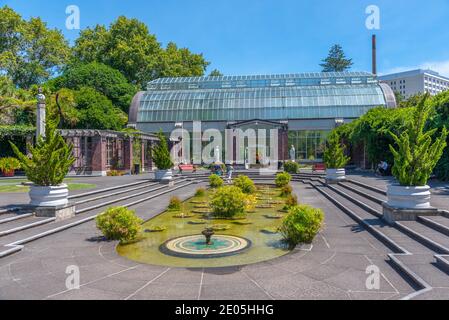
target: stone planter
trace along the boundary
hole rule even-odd
[[[427,209],[431,208],[430,201],[431,195],[429,186],[409,186],[411,187],[396,185],[389,185],[387,191],[387,204],[391,207],[401,209],[413,209],[418,210],[423,209]]]
[[[69,192],[66,184],[62,184],[57,186],[45,186],[31,185],[30,188],[29,195],[31,200],[30,205],[38,207],[65,207],[68,203],[68,198]]]
[[[429,186],[424,186],[420,187],[414,186],[408,187],[397,185],[390,185],[387,190],[387,201],[383,205],[383,219],[392,225],[397,221],[416,221],[418,216],[438,216],[438,209],[431,206],[430,201],[431,195]]]
[[[331,183],[329,184],[336,183],[347,180],[346,179],[345,174],[345,169],[343,168],[339,168],[341,169],[326,169],[326,175],[325,180],[326,178],[326,183]]]
[[[156,170],[155,173],[155,178],[156,180],[161,182],[162,183],[168,183],[172,181],[173,177],[172,170]]]

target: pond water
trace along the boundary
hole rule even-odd
[[[233,220],[215,219],[205,212],[209,211],[207,204],[213,191],[208,189],[203,197],[195,197],[183,202],[181,211],[166,211],[143,224],[143,230],[147,230],[138,241],[129,244],[117,246],[117,250],[120,255],[129,259],[142,263],[175,267],[197,268],[204,267],[219,267],[245,265],[274,259],[290,252],[282,240],[282,236],[278,233],[273,233],[281,223],[284,214],[282,210],[285,199],[280,197],[280,189],[273,186],[258,186],[257,195],[258,199],[256,209],[252,212],[246,214],[245,220]],[[224,256],[207,258],[178,256],[168,253],[164,250],[164,244],[178,238],[196,235],[200,235],[205,228],[215,225],[223,225],[228,230],[216,231],[211,240],[217,239],[217,244],[221,242],[220,235],[231,236],[247,240],[250,244],[245,250],[241,250],[233,254]],[[159,232],[148,232],[156,226],[163,226],[166,230]],[[186,243],[185,248],[191,247],[191,243]],[[202,244],[197,247],[203,249]]]

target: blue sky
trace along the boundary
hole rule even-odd
[[[377,5],[380,9],[381,26],[378,32],[378,66],[380,74],[420,67],[429,67],[449,77],[449,1],[445,0],[285,0],[95,0],[0,0],[1,5],[8,4],[26,18],[39,15],[51,27],[61,29],[72,42],[78,35],[78,31],[65,29],[65,10],[68,5],[76,5],[80,8],[81,20],[81,29],[98,24],[108,25],[120,15],[137,18],[146,23],[162,44],[173,41],[196,52],[202,52],[211,64],[209,71],[216,68],[229,75],[303,72],[320,70],[319,64],[332,44],[339,43],[354,61],[353,71],[371,71],[370,38],[372,32],[365,27],[366,14],[365,10],[368,5]]]

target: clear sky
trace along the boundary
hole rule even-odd
[[[422,67],[429,67],[449,77],[449,0],[443,0],[219,0],[18,0],[0,0],[0,5],[9,5],[24,17],[39,16],[51,27],[61,29],[72,43],[80,31],[65,29],[66,12],[67,5],[76,5],[80,8],[81,29],[98,24],[108,25],[120,15],[136,18],[146,23],[162,44],[173,41],[196,52],[201,52],[211,64],[209,71],[216,68],[228,75],[286,73],[320,71],[319,63],[326,55],[330,46],[336,43],[341,44],[349,57],[354,59],[353,71],[371,71],[371,35],[374,31],[366,29],[365,22],[368,15],[364,12],[368,5],[377,5],[380,9],[380,30],[375,31],[378,36],[378,68],[380,73]]]

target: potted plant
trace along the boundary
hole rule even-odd
[[[390,144],[390,149],[394,157],[394,164],[392,169],[392,173],[399,183],[388,186],[387,195],[388,200],[387,205],[393,208],[418,210],[431,208],[430,203],[430,188],[427,183],[447,144],[446,141],[448,134],[448,130],[444,127],[439,137],[432,141],[432,136],[436,134],[436,129],[426,131],[425,128],[426,123],[432,110],[432,105],[427,102],[428,95],[425,95],[418,103],[413,112],[412,119],[407,130],[406,130],[399,136],[391,132],[390,133],[396,143],[397,149]]]
[[[345,147],[341,142],[340,136],[337,131],[334,130],[329,136],[327,141],[327,145],[326,149],[324,153],[324,160],[326,167],[326,183],[337,183],[346,179],[345,174],[345,167],[348,162],[350,158],[344,154]]]
[[[155,179],[164,183],[169,183],[172,179],[172,168],[174,164],[171,159],[170,154],[165,136],[163,134],[161,130],[157,135],[160,141],[157,145],[152,148],[153,160],[157,168],[155,172]]]
[[[5,177],[13,177],[16,170],[21,168],[19,160],[15,158],[11,157],[0,158],[0,169]]]
[[[72,155],[73,146],[66,143],[63,138],[56,129],[59,122],[59,118],[54,119],[47,119],[45,137],[39,136],[35,146],[29,145],[30,157],[20,152],[16,145],[11,143],[13,150],[20,162],[22,168],[25,172],[28,179],[33,183],[30,187],[29,195],[31,200],[30,205],[40,207],[62,207],[68,205],[68,190],[67,186],[63,181],[75,159]]]

